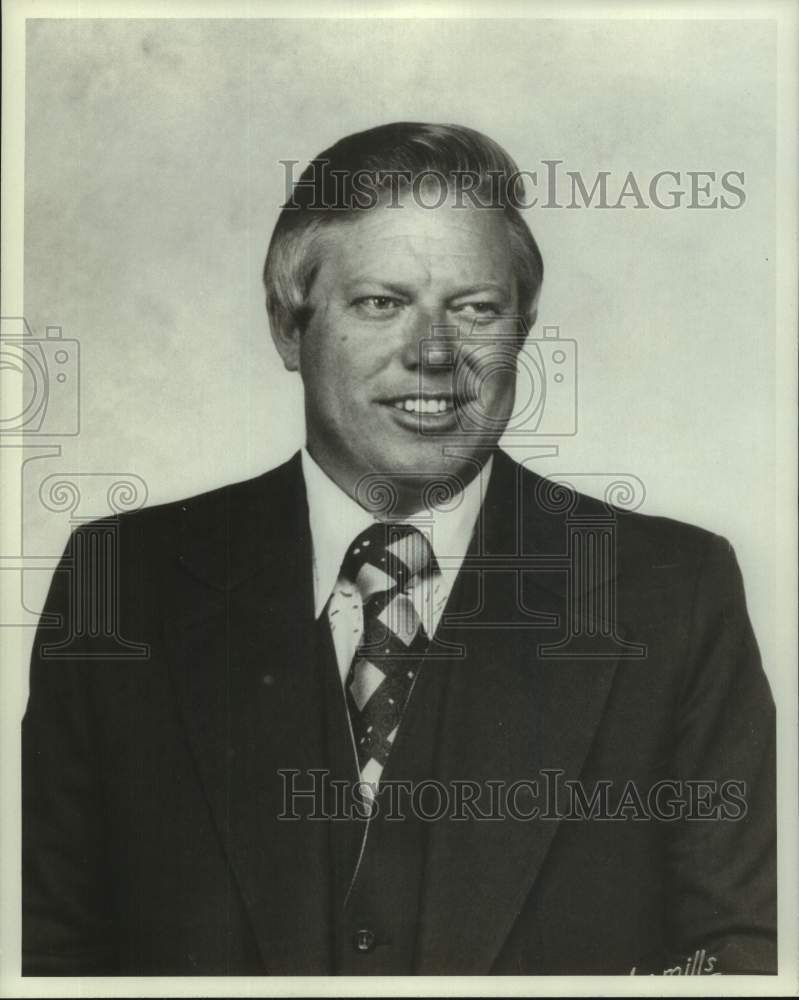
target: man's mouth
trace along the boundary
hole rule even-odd
[[[410,434],[450,434],[460,428],[463,418],[461,414],[463,407],[468,407],[473,401],[459,394],[438,391],[415,392],[385,398],[379,401],[391,413],[393,422]]]
[[[432,391],[424,392],[408,393],[385,398],[380,401],[385,405],[409,414],[434,416],[447,414],[467,405],[473,401],[452,392]]]
[[[406,396],[390,401],[392,405],[397,409],[412,413],[434,415],[453,410],[455,403],[452,397],[441,396],[435,397]]]

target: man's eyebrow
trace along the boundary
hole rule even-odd
[[[479,282],[458,288],[447,295],[448,301],[474,294],[489,292],[499,295],[509,300],[512,296],[511,288],[503,283],[491,281]],[[378,286],[395,294],[408,296],[412,294],[412,290],[409,286],[400,284],[386,279],[364,275],[348,282],[348,288],[352,290],[363,285],[369,285]]]
[[[481,282],[462,288],[450,296],[450,298],[457,298],[485,292],[493,292],[507,298],[511,298],[511,290],[509,286],[498,282],[489,281],[487,282]]]
[[[382,289],[385,289],[399,295],[409,295],[411,290],[407,287],[385,279],[369,276],[361,276],[348,282],[348,287],[351,291],[364,285],[371,286],[378,286]]]

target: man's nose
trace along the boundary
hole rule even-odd
[[[445,349],[444,345],[438,346],[438,340],[456,337],[458,333],[458,326],[453,324],[444,307],[426,307],[417,309],[404,332],[402,351],[402,361],[406,368],[413,369],[440,364],[437,358]]]

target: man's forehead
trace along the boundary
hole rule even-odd
[[[446,206],[437,209],[409,208],[402,206],[398,208],[381,207],[365,211],[356,218],[329,227],[324,242],[328,245],[320,263],[340,275],[348,275],[365,267],[373,271],[380,263],[412,270],[418,267],[425,270],[460,269],[483,272],[491,271],[494,278],[505,277],[512,267],[506,225],[502,217],[475,209],[462,209]]]

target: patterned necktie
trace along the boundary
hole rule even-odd
[[[409,525],[376,523],[357,537],[348,549],[342,564],[341,574],[356,585],[363,600],[363,631],[345,682],[345,690],[355,743],[361,780],[376,785],[385,766],[420,666],[419,661],[430,642],[407,590],[417,577],[435,571],[437,567],[429,542],[417,529]]]

